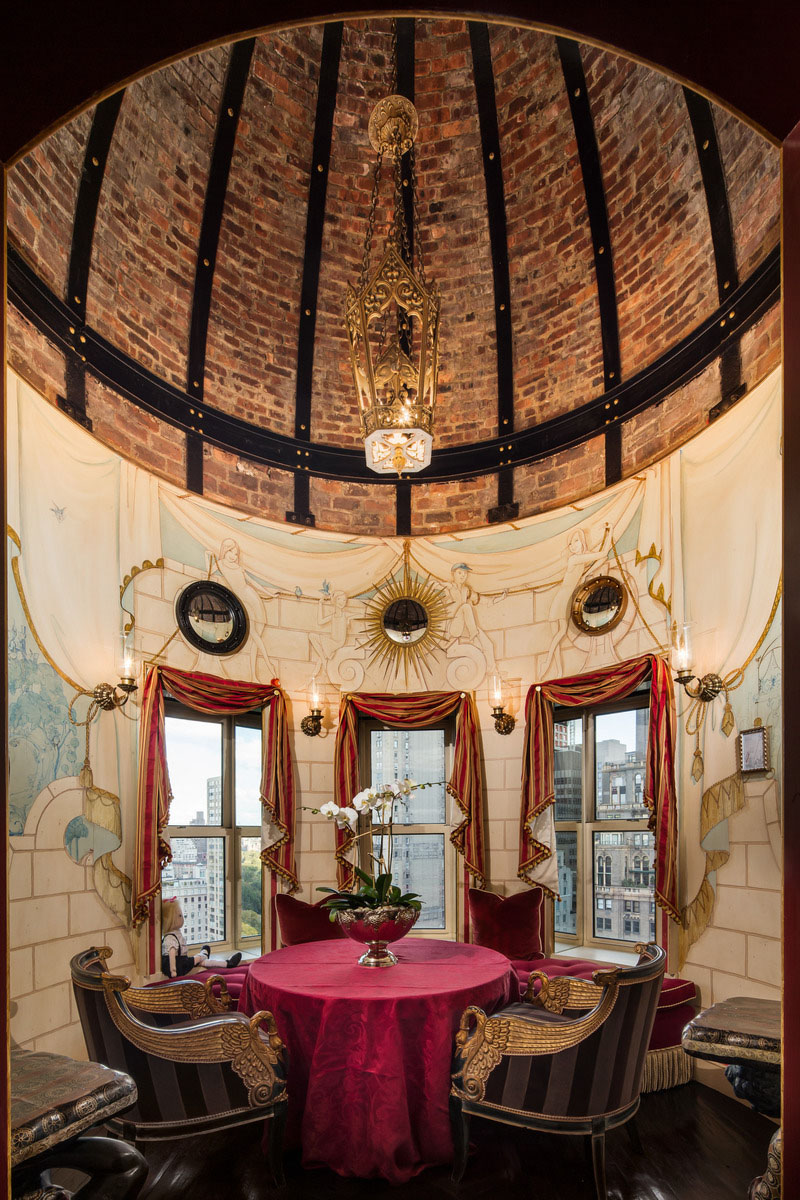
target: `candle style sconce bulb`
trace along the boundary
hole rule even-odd
[[[302,719],[301,724],[301,729],[304,734],[311,737],[317,736],[321,733],[322,721],[322,714],[320,704],[320,699],[316,683],[316,678],[312,679],[311,694],[311,709],[309,714]]]
[[[516,721],[512,715],[505,713],[503,703],[502,684],[499,676],[494,676],[492,687],[492,714],[497,732],[502,735],[509,735],[515,727]]]
[[[688,623],[684,624],[680,633],[677,632],[677,626],[673,626],[674,663],[676,671],[675,681],[680,683],[688,697],[693,700],[699,700],[706,703],[714,699],[724,688],[723,680],[717,673],[708,673],[701,677],[696,676],[692,669],[692,650]],[[696,679],[697,686],[691,686]]]

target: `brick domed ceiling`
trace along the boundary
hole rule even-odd
[[[397,21],[397,86],[418,108],[420,127],[415,156],[419,196],[412,237],[442,295],[440,373],[433,461],[415,480],[380,481],[366,469],[342,313],[345,287],[359,276],[374,164],[366,127],[374,103],[391,89],[392,21],[375,18],[285,30],[199,53],[139,80],[62,127],[10,171],[8,192],[11,362],[42,391],[124,455],[183,486],[269,517],[357,532],[418,533],[511,519],[589,495],[678,446],[759,380],[779,360],[779,162],[777,149],[729,113],[661,74],[607,51],[530,29],[456,20],[404,19]]]

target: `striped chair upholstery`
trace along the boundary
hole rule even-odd
[[[451,1091],[451,1113],[456,1154],[453,1177],[460,1180],[466,1163],[469,1118],[474,1115],[534,1129],[591,1136],[597,1200],[606,1198],[604,1154],[605,1131],[629,1120],[638,1108],[645,1060],[665,970],[665,952],[652,944],[641,949],[637,967],[613,968],[595,972],[593,981],[565,977],[551,978],[536,970],[532,973],[525,999],[487,1017],[482,1010],[470,1007],[463,1013],[456,1041]]]
[[[281,1146],[287,1103],[285,1053],[272,1014],[262,1011],[250,1018],[234,1012],[220,1011],[220,1002],[206,986],[193,980],[180,981],[170,988],[131,988],[129,979],[108,973],[105,964],[112,951],[105,947],[88,949],[70,960],[73,988],[89,1058],[132,1075],[138,1087],[138,1102],[121,1117],[110,1121],[124,1136],[136,1142],[184,1137],[256,1121],[267,1121],[270,1164],[277,1182],[282,1181]]]

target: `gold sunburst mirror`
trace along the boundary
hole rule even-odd
[[[364,620],[366,628],[365,642],[372,662],[381,665],[389,672],[396,674],[402,669],[406,686],[410,669],[415,670],[421,678],[427,674],[427,659],[441,648],[447,620],[447,597],[442,587],[428,575],[422,578],[411,570],[409,542],[404,542],[402,571],[396,570],[379,583],[373,595],[367,600]]]

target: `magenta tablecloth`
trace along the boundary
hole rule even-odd
[[[240,997],[238,1010],[251,1015],[261,1008],[272,1012],[289,1052],[289,1139],[301,1142],[304,1167],[328,1166],[340,1174],[367,1177],[379,1176],[399,1184],[426,1167],[452,1160],[448,1099],[453,1038],[463,1009],[472,1003],[490,1011],[517,996],[518,986],[507,958],[489,949],[459,943],[407,938],[393,946],[399,964],[384,970],[358,966],[359,945],[346,939],[292,945],[253,962]]]

